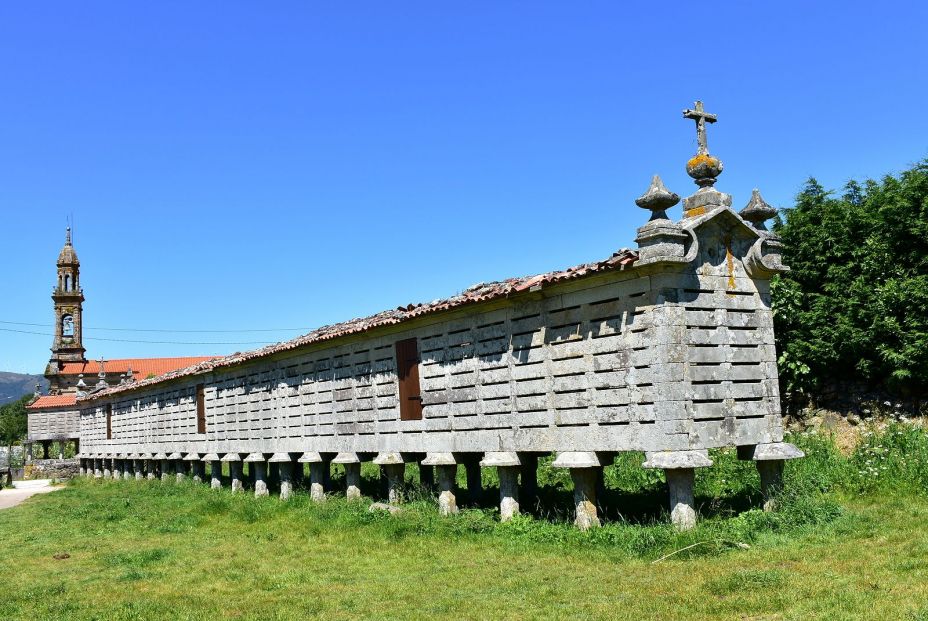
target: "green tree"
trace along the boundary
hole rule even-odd
[[[12,453],[13,447],[21,442],[27,434],[27,413],[26,406],[33,399],[33,395],[26,395],[17,401],[9,403],[0,407],[0,441],[7,450],[7,470],[5,474],[6,485],[10,485],[12,481]]]
[[[840,196],[826,190],[814,179],[810,179],[798,195],[794,207],[785,210],[774,226],[785,242],[784,259],[793,270],[775,280],[773,287],[777,340],[784,393],[812,395],[824,385],[846,381],[859,382],[906,397],[923,399],[928,391],[928,159],[897,176],[885,176],[881,181],[849,182]]]

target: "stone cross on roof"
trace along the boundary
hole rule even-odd
[[[704,154],[708,153],[706,129],[706,122],[714,124],[717,120],[717,115],[704,112],[702,101],[695,101],[695,109],[687,109],[683,111],[684,118],[695,120],[697,127],[698,154]]]

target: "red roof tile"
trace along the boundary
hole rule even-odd
[[[35,409],[59,407],[72,406],[76,405],[76,394],[70,393],[71,394],[51,395],[44,395],[40,397],[27,406],[27,409]]]
[[[639,258],[637,252],[623,248],[605,260],[583,264],[558,271],[495,282],[477,284],[452,297],[423,304],[412,304],[364,318],[358,318],[332,325],[322,327],[296,339],[244,353],[238,352],[229,356],[202,361],[185,368],[172,371],[155,378],[144,380],[144,375],[135,374],[136,382],[114,386],[88,395],[85,399],[92,399],[139,388],[181,377],[208,372],[214,369],[226,367],[315,343],[334,339],[351,334],[365,332],[378,327],[402,323],[421,316],[510,296],[525,291],[541,289],[552,284],[600,273],[625,269],[633,264]]]
[[[134,378],[138,380],[145,379],[150,375],[157,376],[202,362],[213,358],[208,356],[196,356],[194,357],[157,358],[120,359],[104,360],[104,370],[107,375],[120,375],[127,372],[131,368]],[[86,382],[91,376],[97,376],[100,371],[100,362],[91,360],[84,363],[75,362],[62,364],[61,375],[71,375],[84,374]]]

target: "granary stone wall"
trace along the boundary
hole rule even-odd
[[[749,276],[744,263],[758,237],[731,211],[692,229],[688,260],[595,275],[511,298],[390,327],[226,369],[118,393],[87,404],[81,417],[81,444],[86,451],[125,452],[241,452],[312,451],[399,452],[685,450],[780,441],[781,433],[768,280]],[[399,420],[395,342],[412,337],[417,338],[423,420]],[[207,432],[197,434],[196,389],[203,384]],[[106,437],[106,410],[111,407],[109,441]]]
[[[28,442],[35,442],[47,440],[66,440],[79,438],[80,432],[80,413],[76,405],[66,408],[32,410],[28,411]]]

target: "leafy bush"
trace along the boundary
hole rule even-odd
[[[792,271],[775,279],[772,288],[781,383],[784,394],[814,394],[829,382],[853,380],[919,399],[924,399],[928,385],[928,159],[897,176],[885,176],[881,181],[849,182],[840,198],[823,188],[815,179],[810,179],[798,195],[794,206],[784,211],[774,228],[784,240],[784,260]]]

